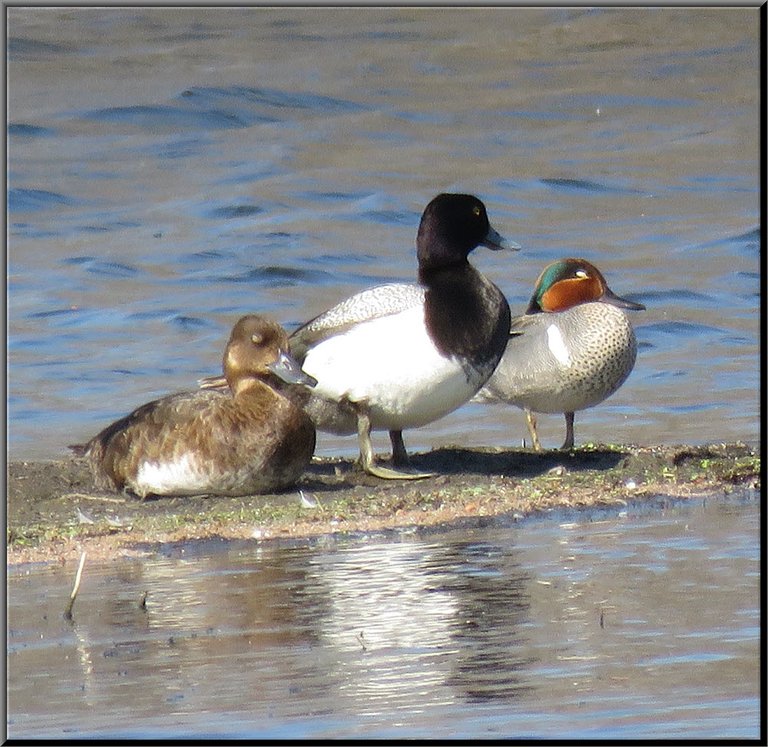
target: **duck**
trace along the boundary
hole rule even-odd
[[[495,250],[521,248],[513,242],[508,242],[491,226],[484,203],[474,195],[443,193],[431,200],[422,213],[416,240],[418,270],[417,283],[388,283],[363,290],[303,324],[289,336],[290,351],[304,371],[318,382],[311,392],[304,392],[303,406],[319,430],[341,434],[358,433],[359,463],[364,472],[382,479],[421,479],[434,474],[412,470],[402,435],[403,429],[423,426],[440,418],[469,401],[493,373],[506,348],[512,314],[503,292],[468,262],[468,255],[480,245]],[[392,468],[376,464],[371,441],[371,430],[388,430],[392,444]]]
[[[314,386],[315,382],[290,355],[287,334],[280,325],[264,316],[252,314],[241,317],[234,326],[224,352],[223,366],[227,389],[201,389],[168,395],[143,405],[105,428],[87,443],[70,446],[77,456],[86,457],[99,487],[132,493],[142,499],[152,496],[222,495],[239,496],[281,491],[294,485],[308,466],[315,450],[316,432],[310,417],[279,390],[282,382],[295,386]]]
[[[636,336],[625,310],[645,310],[644,305],[617,296],[609,287],[603,275],[594,264],[582,258],[568,257],[551,262],[541,271],[525,314],[512,319],[505,352],[497,368],[472,401],[488,404],[506,403],[524,409],[533,447],[537,451],[541,450],[534,413],[563,413],[566,421],[566,437],[561,449],[572,449],[574,445],[574,413],[598,405],[619,389],[634,367],[637,350]]]

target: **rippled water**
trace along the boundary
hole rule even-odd
[[[292,545],[248,543],[156,548],[148,558],[87,565],[71,624],[61,617],[72,583],[73,568],[12,568],[8,577],[8,736],[13,737],[168,737],[313,738],[482,737],[756,739],[760,734],[759,495],[754,495],[565,514],[521,521],[497,520],[482,528],[302,542]]]
[[[552,258],[580,254],[597,263],[617,293],[644,302],[649,310],[634,315],[641,349],[635,371],[617,396],[576,418],[576,439],[644,443],[756,440],[758,429],[759,184],[758,179],[758,9],[280,8],[13,8],[8,9],[8,393],[9,447],[11,458],[55,458],[127,410],[157,395],[193,386],[197,378],[217,371],[229,328],[242,313],[265,312],[292,328],[347,295],[374,283],[415,278],[414,238],[421,209],[439,191],[464,190],[481,196],[497,229],[523,246],[523,252],[501,256],[478,250],[473,261],[503,288],[513,308],[523,312],[539,270]],[[425,449],[447,443],[518,446],[525,430],[521,412],[472,405],[405,437],[410,448]],[[318,453],[354,454],[355,439],[320,435]],[[543,442],[556,446],[564,438],[562,417],[540,418]]]

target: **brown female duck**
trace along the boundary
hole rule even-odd
[[[212,494],[234,496],[277,491],[294,485],[309,463],[315,448],[315,429],[310,418],[279,391],[279,381],[313,386],[315,382],[289,357],[287,337],[281,326],[261,316],[249,315],[240,319],[234,327],[224,353],[223,366],[228,388],[224,390],[209,389],[173,394],[143,405],[106,428],[85,444],[70,447],[87,458],[100,486],[133,492],[142,498],[152,495],[189,495]]]

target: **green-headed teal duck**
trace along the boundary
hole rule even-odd
[[[618,390],[632,370],[636,357],[636,339],[631,323],[622,309],[644,310],[643,305],[619,297],[610,290],[601,272],[591,262],[578,258],[566,258],[551,263],[541,272],[525,315],[512,319],[510,337],[504,355],[496,370],[474,400],[487,403],[505,402],[525,409],[534,449],[541,449],[533,413],[564,413],[566,421],[566,438],[562,448],[568,449],[574,446],[574,413],[598,404]]]

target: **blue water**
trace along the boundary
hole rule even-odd
[[[103,563],[87,561],[71,624],[62,618],[75,569],[24,567],[8,569],[8,736],[13,737],[349,739],[400,738],[757,739],[760,735],[760,507],[757,492],[678,502],[665,500],[617,509],[562,512],[520,521],[504,516],[482,527],[321,538],[311,541],[149,545],[144,556]]]
[[[245,312],[266,312],[291,329],[344,297],[374,283],[415,278],[414,238],[421,210],[438,191],[461,190],[476,193],[486,202],[493,224],[524,251],[502,256],[478,250],[473,261],[505,291],[514,310],[523,311],[542,266],[554,258],[579,254],[598,264],[616,293],[644,303],[648,311],[634,314],[640,346],[637,366],[625,386],[608,402],[576,416],[576,442],[692,443],[757,439],[759,307],[758,9],[559,9],[173,8],[10,8],[8,18],[8,434],[11,459],[52,458],[151,397],[195,386],[196,378],[217,372],[229,328]],[[518,410],[469,405],[436,423],[405,435],[409,448],[423,450],[450,443],[518,446],[526,431]],[[355,454],[354,439],[320,435],[319,454]],[[550,447],[563,441],[562,417],[540,417],[541,440]]]

